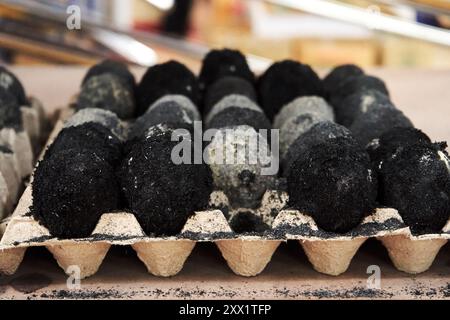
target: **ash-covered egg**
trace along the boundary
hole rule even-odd
[[[264,170],[271,166],[273,159],[266,138],[257,131],[253,127],[245,125],[240,125],[235,127],[218,129],[211,142],[206,148],[207,162],[212,172],[215,188],[223,191],[228,197],[233,207],[239,207],[252,208],[258,206],[265,191],[269,189],[273,183],[273,177],[269,172]]]
[[[273,176],[266,173],[266,169],[271,166],[273,159],[269,144],[271,124],[259,106],[245,95],[231,94],[226,96],[213,106],[205,121],[206,128],[218,130],[206,148],[207,161],[212,171],[215,188],[223,191],[228,197],[233,207],[254,207],[258,205],[264,193],[273,184]]]
[[[313,126],[306,131],[293,142],[292,142],[287,151],[282,158],[282,163],[281,161],[283,177],[287,177],[290,173],[290,168],[299,155],[306,152],[309,147],[314,144],[325,143],[329,140],[339,139],[348,140],[353,139],[351,132],[347,128],[330,121],[323,121],[313,125]]]
[[[283,159],[289,148],[294,141],[316,124],[325,121],[334,121],[333,110],[322,97],[302,97],[294,100],[283,108],[275,118],[274,123],[274,127],[279,129],[279,147],[281,159]]]
[[[13,129],[16,131],[22,131],[24,130],[23,126],[22,115],[20,110],[20,106],[16,98],[8,91],[0,86],[0,129],[7,128]]]
[[[389,107],[371,108],[365,112],[359,114],[355,119],[350,127],[349,127],[355,137],[364,148],[375,139],[379,138],[384,133],[396,127],[413,127],[412,123],[400,110]]]
[[[341,104],[343,100],[349,96],[358,92],[362,92],[370,90],[378,91],[389,97],[389,92],[384,82],[380,79],[374,76],[364,75],[360,75],[358,76],[354,76],[347,80],[340,83],[334,91],[329,98],[329,100],[333,107]]]
[[[166,125],[159,125],[150,128],[142,139],[134,143],[123,161],[119,175],[123,192],[129,208],[134,214],[147,235],[164,235],[169,236],[177,234],[181,231],[187,220],[196,211],[205,209],[208,204],[210,195],[213,190],[213,183],[210,170],[206,164],[176,164],[172,158],[172,151],[179,142],[171,140],[173,129]]]
[[[81,152],[85,152],[94,154],[114,167],[119,163],[122,158],[122,142],[110,129],[98,123],[92,122],[88,122],[77,126],[72,126],[62,129],[54,141],[49,147],[45,155],[45,158],[52,157],[53,154],[62,152],[71,149],[75,149]]]
[[[395,109],[395,107],[392,103],[389,97],[382,93],[376,90],[363,90],[350,95],[344,99],[338,104],[334,106],[335,113],[336,117],[336,122],[345,126],[349,128],[360,114],[366,113],[375,108],[388,108]]]
[[[310,66],[291,60],[284,60],[273,64],[258,80],[258,91],[259,101],[262,108],[271,121],[285,105],[297,98],[304,96],[323,96],[323,88],[322,81]]]
[[[12,150],[15,162],[14,169],[20,179],[24,179],[30,175],[33,169],[33,158],[34,160],[33,150],[28,133],[25,130],[21,109],[15,97],[8,91],[1,87],[0,88],[0,143],[5,144],[8,148]]]
[[[334,121],[334,113],[333,109],[322,97],[314,96],[306,96],[295,99],[283,107],[274,119],[273,127],[280,129],[287,120],[291,118],[295,118],[302,115],[307,114],[312,114],[317,116],[325,121]]]
[[[373,142],[368,145],[367,150],[373,162],[378,166],[383,159],[390,157],[395,154],[398,150],[414,144],[425,144],[429,145],[433,143],[426,134],[420,130],[412,127],[396,127],[386,132],[378,139],[373,140]]]
[[[317,139],[314,143],[313,128],[304,135],[310,135],[311,139],[305,139],[305,145],[297,155],[291,165],[287,176],[287,180],[290,206],[311,216],[320,228],[328,232],[343,233],[348,232],[362,222],[363,218],[374,211],[377,194],[377,183],[368,154],[358,144],[352,137],[344,136],[328,139]]]
[[[112,74],[118,77],[129,89],[132,93],[134,95],[136,84],[134,76],[129,70],[127,66],[122,62],[106,59],[90,68],[87,73],[83,79],[82,84],[83,85],[91,78],[97,76],[105,74]]]
[[[28,101],[23,85],[15,75],[3,66],[0,66],[0,87],[8,92],[16,99],[19,106],[25,106],[29,105],[29,101]]]
[[[130,140],[143,137],[149,128],[159,124],[164,124],[182,128],[189,127],[193,130],[195,121],[201,121],[201,117],[196,107],[189,98],[181,95],[166,95],[158,100],[147,110],[145,114],[136,119],[136,120],[131,127],[129,135]]]
[[[450,166],[448,154],[441,146],[427,143],[418,143],[416,144],[409,144],[397,149],[395,153],[390,156],[383,158],[379,165],[380,189],[380,202],[384,205],[397,209],[405,222],[410,227],[412,234],[419,234],[440,233],[450,217]]]
[[[334,94],[334,93],[342,83],[348,80],[353,77],[363,75],[364,71],[359,67],[353,64],[344,64],[346,65],[341,65],[334,68],[323,80],[323,84],[325,93],[329,97]]]
[[[445,224],[450,217],[450,171],[449,158],[446,150],[446,143],[432,143],[429,137],[418,129],[397,127],[385,133],[374,143],[369,146],[369,150],[372,160],[378,171],[380,188],[379,200],[381,204],[397,209],[405,222],[414,234],[440,233]]]
[[[116,135],[119,139],[124,140],[126,134],[126,130],[122,122],[115,113],[107,110],[94,108],[89,108],[87,109],[83,109],[78,111],[69,118],[64,124],[64,128],[74,127],[82,125],[86,123],[95,123],[99,124],[108,129]]]
[[[261,109],[256,103],[245,96],[236,94],[231,94],[223,98],[214,106],[205,119],[205,124],[206,128],[230,128],[242,125],[250,126],[258,130],[262,129],[271,130],[271,124]]]
[[[204,96],[203,107],[203,114],[206,115],[210,112],[215,105],[224,98],[230,95],[237,95],[244,96],[256,103],[257,101],[257,96],[256,91],[253,85],[248,81],[242,78],[234,76],[227,76],[222,78],[221,78],[208,87]]]
[[[219,50],[212,50],[204,57],[201,70],[199,76],[199,82],[202,91],[221,78],[229,76],[242,78],[252,84],[255,82],[255,77],[248,64],[245,56],[240,51],[227,49],[223,49]]]
[[[165,63],[156,65],[149,68],[144,75],[139,83],[137,92],[138,98],[138,116],[144,114],[148,108],[165,95],[183,95],[190,99],[194,105],[199,105],[200,101],[200,94],[197,77],[184,65],[175,61],[170,61]]]
[[[90,77],[84,84],[78,97],[76,106],[77,110],[80,110],[88,108],[96,108],[108,110],[116,114],[120,119],[128,119],[133,117],[135,113],[135,102],[133,94],[129,89],[115,74],[106,73],[96,76]]]
[[[31,213],[37,221],[47,228],[52,236],[63,239],[74,238],[82,238],[90,236],[94,230],[102,214],[111,212],[119,208],[120,190],[113,167],[96,153],[73,148],[53,153],[40,161],[34,175],[32,192],[33,202]]]

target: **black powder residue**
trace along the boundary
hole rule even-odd
[[[185,231],[179,235],[180,240],[181,239],[187,239],[197,241],[211,241],[219,239],[234,239],[238,237],[238,235],[233,232],[221,232],[205,233],[199,232]]]
[[[230,222],[230,226],[235,233],[239,234],[252,232],[257,233],[262,233],[270,229],[270,226],[265,223],[264,222],[261,216],[256,215],[251,212],[245,211],[243,212],[239,212],[232,218]]]
[[[326,289],[328,288],[321,289],[300,291],[292,291],[286,288],[276,290],[276,293],[283,296],[287,298],[298,298],[305,297],[309,298],[328,299],[348,299],[367,298],[371,299],[376,298],[389,298],[393,297],[393,294],[384,290],[380,290],[370,289],[362,287],[356,287],[351,289],[344,289],[340,290],[336,289]]]
[[[443,286],[440,290],[445,298],[450,298],[450,283],[447,283],[447,285]]]
[[[89,241],[96,242],[111,241],[109,242],[118,241],[125,241],[134,240],[136,241],[143,240],[147,237],[143,236],[128,236],[122,235],[118,236],[107,234],[97,234],[97,233],[92,235],[92,236],[88,238]]]
[[[124,293],[120,293],[119,291],[110,289],[112,290],[53,290],[50,292],[41,294],[39,298],[48,299],[58,299],[79,300],[104,299],[117,299],[131,297]]]
[[[417,284],[413,287],[406,287],[401,291],[404,293],[415,298],[420,299],[424,298],[435,299],[450,298],[450,283],[444,286],[436,287],[432,287],[426,286],[422,284]]]
[[[284,224],[279,226],[274,230],[274,234],[278,234],[279,237],[286,235],[286,234],[303,236],[308,237],[316,237],[324,239],[330,239],[340,237],[358,237],[356,236],[368,237],[372,236],[382,231],[391,231],[400,229],[405,227],[405,224],[395,218],[391,218],[381,223],[373,222],[361,224],[352,230],[345,233],[340,233],[328,232],[320,229],[314,230],[307,224],[302,224],[298,226],[293,227],[293,226]]]

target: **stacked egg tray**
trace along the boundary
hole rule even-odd
[[[43,107],[40,101],[33,97],[29,97],[27,105],[20,106],[20,113],[22,128],[3,127],[0,131],[0,142],[10,150],[2,150],[0,153],[0,169],[3,180],[1,193],[2,209],[0,215],[2,219],[11,214],[24,189],[24,184],[32,173],[34,163],[36,156],[40,151],[48,136],[48,121]]]
[[[156,276],[169,277],[178,274],[194,248],[197,242],[211,242],[215,243],[233,272],[242,276],[255,276],[261,273],[270,261],[279,244],[290,240],[298,241],[315,270],[322,273],[336,276],[345,272],[361,245],[369,238],[378,238],[386,248],[393,263],[398,270],[413,274],[424,272],[430,267],[439,251],[446,243],[450,237],[450,220],[441,233],[413,236],[395,209],[379,208],[358,226],[345,234],[338,234],[326,232],[319,229],[311,217],[298,211],[287,208],[288,195],[283,191],[270,190],[265,193],[258,209],[233,209],[229,207],[226,195],[220,191],[213,192],[210,201],[210,210],[196,212],[189,218],[180,234],[170,237],[152,237],[145,234],[133,214],[125,212],[104,213],[91,236],[83,239],[60,240],[52,237],[47,229],[41,225],[29,214],[32,203],[32,185],[30,184],[26,189],[12,217],[4,221],[1,226],[3,234],[0,243],[0,273],[8,275],[14,274],[22,262],[28,247],[45,247],[52,253],[58,264],[66,273],[74,264],[80,268],[82,279],[93,275],[97,272],[111,245],[131,246],[150,273]],[[230,216],[243,211],[257,213],[271,228],[261,233],[248,233],[238,234],[233,231],[224,213]],[[47,144],[51,143],[63,127],[63,120],[58,120]]]

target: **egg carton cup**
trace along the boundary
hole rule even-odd
[[[388,208],[377,208],[374,213],[366,217],[359,226],[344,234],[340,234],[324,231],[319,228],[312,217],[297,210],[293,210],[289,209],[281,211],[274,222],[273,227],[278,233],[282,233],[287,240],[297,240],[302,247],[308,259],[316,271],[329,275],[337,276],[345,272],[348,268],[353,258],[363,243],[370,238],[392,236],[403,234],[407,234],[409,230],[396,210]]]
[[[21,111],[24,128],[28,135],[32,146],[34,154],[37,156],[40,149],[45,142],[46,137],[46,133],[48,133],[49,128],[46,114],[42,104],[39,100],[33,97],[31,97],[28,99],[30,103],[28,106],[22,106]]]
[[[378,237],[386,248],[391,259],[395,267],[401,271],[412,274],[417,274],[427,271],[433,263],[441,248],[447,243],[450,238],[450,219],[444,227],[441,233],[420,235],[414,235],[409,232],[405,234],[391,235],[383,237]]]

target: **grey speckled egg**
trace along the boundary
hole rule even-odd
[[[290,118],[295,118],[301,115],[308,114],[313,114],[320,118],[324,121],[334,121],[334,114],[333,109],[323,98],[315,96],[307,96],[305,97],[301,97],[296,99],[284,106],[280,112],[275,116],[273,127],[280,129],[286,121]]]
[[[121,121],[116,114],[110,111],[102,109],[94,108],[87,109],[83,109],[77,112],[68,119],[64,125],[64,128],[79,126],[91,122],[100,124],[105,127],[109,129],[119,138],[123,140],[125,137],[125,129]]]
[[[232,129],[219,129],[218,131],[206,149],[207,160],[213,175],[214,184],[216,188],[224,191],[229,198],[232,206],[237,207],[254,207],[258,205],[265,191],[270,188],[273,181],[273,176],[263,174],[263,168],[270,165],[271,160],[267,141],[253,128],[249,126],[239,126]],[[266,156],[264,157],[257,156],[258,154]],[[251,142],[259,141],[259,143],[251,143]]]
[[[133,94],[127,86],[115,75],[107,73],[89,78],[83,86],[77,101],[77,109],[79,110],[87,108],[98,108],[108,110],[116,113],[119,118],[124,119],[128,119],[133,117],[135,113],[135,102]]]

